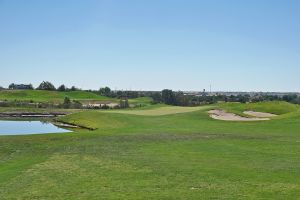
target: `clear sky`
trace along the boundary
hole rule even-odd
[[[212,91],[300,91],[300,0],[152,0],[0,0],[0,85],[5,86],[12,82],[21,83],[33,83],[35,87],[43,80],[51,81],[57,86],[63,83],[69,86],[75,85],[84,89],[97,89],[101,86],[109,86],[114,89],[160,90],[166,88],[177,90],[201,90],[212,85]]]

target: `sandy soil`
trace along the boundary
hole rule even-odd
[[[261,112],[250,111],[245,111],[242,113],[252,116],[262,118],[274,117],[279,116],[274,114]]]
[[[211,118],[219,120],[230,121],[260,121],[271,120],[268,118],[249,118],[240,116],[232,113],[228,113],[223,110],[211,110],[207,113],[209,113]]]

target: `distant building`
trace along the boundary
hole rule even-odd
[[[9,87],[9,89],[22,90],[28,90],[33,89],[33,86],[30,84],[11,84]]]
[[[32,85],[31,84],[27,85],[23,84],[18,84],[17,86],[16,84],[16,89],[32,89]]]

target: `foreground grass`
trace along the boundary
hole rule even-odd
[[[284,113],[287,117],[261,122],[227,122],[210,119],[207,114],[206,108],[182,113],[177,112],[161,115],[140,115],[129,113],[116,113],[93,111],[81,112],[66,116],[62,120],[98,128],[94,131],[79,130],[73,133],[65,134],[55,134],[28,136],[0,136],[0,196],[4,199],[297,199],[300,195],[300,130],[300,115]],[[238,105],[232,106],[227,106],[233,110],[237,110]],[[297,113],[295,108],[289,113]],[[148,113],[155,112],[147,109]],[[222,107],[226,105],[216,105]]]

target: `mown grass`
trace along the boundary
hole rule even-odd
[[[288,117],[259,122],[229,122],[214,120],[209,117],[205,109],[186,112],[150,116],[142,115],[93,111],[86,111],[69,115],[61,119],[63,120],[97,128],[95,131],[79,130],[73,133],[26,136],[0,136],[0,196],[4,199],[297,199],[300,195],[300,116],[290,113],[296,113],[296,107],[288,113],[282,112]],[[234,111],[241,105],[231,105]],[[280,104],[280,109],[284,110],[285,104]],[[223,107],[226,105],[215,105],[215,107]],[[231,108],[229,103],[227,109]]]
[[[160,105],[156,106],[148,107],[148,109],[136,110],[137,109],[131,110],[132,109],[124,110],[118,110],[102,111],[105,112],[113,113],[128,114],[138,115],[151,116],[157,116],[174,114],[191,112],[196,111],[203,110],[207,110],[213,107],[211,106],[207,106],[189,107],[182,107],[176,106],[178,107],[172,106],[158,106]]]
[[[129,103],[135,105],[140,105],[138,104],[145,106],[143,105],[147,105],[151,104],[152,100],[152,98],[148,97],[138,97],[140,98],[129,99]]]

